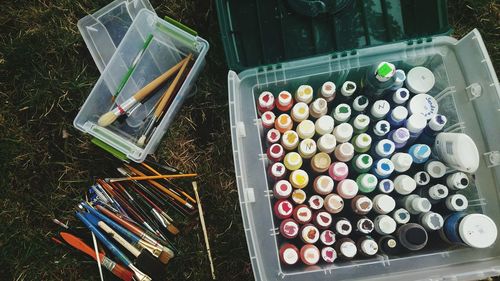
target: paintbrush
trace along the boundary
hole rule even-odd
[[[128,181],[137,180],[135,181],[142,180],[148,180],[165,179],[182,178],[195,177],[198,175],[196,174],[176,174],[174,175],[169,175],[149,176],[138,176],[132,177],[112,178],[105,178],[104,180],[109,183],[119,182],[124,181]]]
[[[102,115],[98,120],[98,125],[104,127],[108,126],[116,120],[120,116],[124,114],[129,110],[136,104],[141,101],[154,91],[157,88],[166,81],[173,75],[178,72],[181,67],[185,64],[187,58],[181,61],[161,75],[156,78],[136,93],[126,101],[118,105],[110,111]]]
[[[147,126],[142,136],[138,139],[137,144],[139,146],[144,146],[145,143],[148,136],[157,120],[159,120],[164,111],[167,104],[170,100],[180,81],[186,69],[188,64],[192,57],[192,54],[189,54],[183,61],[183,65],[182,65],[173,81],[167,89],[156,106],[155,110],[152,117],[151,117]]]
[[[116,276],[122,280],[127,281],[131,281],[133,277],[134,273],[121,265],[117,263],[105,256],[103,252],[99,253],[99,258],[101,265],[110,271]],[[68,245],[86,254],[92,258],[97,261],[97,257],[94,250],[81,239],[73,234],[66,232],[59,232],[59,235],[64,242]],[[60,243],[62,241],[56,240]]]
[[[76,212],[76,217],[82,221],[96,236],[113,254],[117,258],[122,262],[130,269],[134,272],[134,276],[137,280],[142,281],[151,281],[152,279],[137,268],[122,251],[117,248],[105,235],[86,218],[85,213]]]
[[[166,164],[160,164],[148,158],[144,160],[143,164],[146,164],[150,166],[154,166],[158,169],[160,169],[176,174],[183,174],[183,172],[182,172],[176,168],[168,165]]]

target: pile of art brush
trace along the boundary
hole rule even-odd
[[[102,251],[99,251],[94,240],[94,251],[88,244],[92,243],[82,231],[76,231],[56,220],[54,221],[66,229],[51,239],[60,244],[66,244],[87,254],[97,261],[101,271],[101,265],[123,280],[164,280],[166,275],[165,266],[174,255],[175,248],[168,238],[179,234],[179,229],[173,224],[181,222],[173,218],[179,214],[184,217],[190,217],[197,212],[196,201],[187,192],[183,190],[180,183],[174,183],[177,179],[194,178],[197,174],[183,174],[172,168],[166,168],[149,160],[148,163],[134,164],[125,164],[117,169],[123,177],[115,178],[96,179],[95,184],[90,187],[85,200],[79,203],[76,216],[109,251],[116,260],[113,260]],[[155,169],[163,171],[167,170],[173,174],[166,175],[161,173]]]

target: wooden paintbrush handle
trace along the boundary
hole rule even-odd
[[[157,88],[157,87],[163,83],[173,75],[185,64],[186,58],[185,58],[161,75],[156,78],[144,87],[141,89],[133,96],[135,100],[139,102],[141,101]]]

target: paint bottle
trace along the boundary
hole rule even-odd
[[[399,243],[395,237],[391,235],[386,235],[381,237],[378,241],[379,248],[381,252],[385,254],[390,256],[394,256],[400,254],[402,249]]]
[[[393,161],[394,166],[394,170],[399,173],[403,173],[409,170],[411,167],[413,163],[413,158],[407,153],[395,153],[391,158],[392,163]]]
[[[388,92],[392,92],[397,90],[403,87],[404,83],[406,79],[406,73],[403,71],[405,70],[397,69],[394,76],[394,80],[393,85],[389,88]]]
[[[344,179],[337,184],[337,188],[336,190],[338,195],[345,199],[351,199],[355,197],[358,193],[359,188],[357,184],[354,180],[348,179]]]
[[[309,108],[307,104],[302,102],[297,102],[292,108],[291,114],[291,118],[296,122],[299,123],[309,118]]]
[[[351,115],[351,109],[349,105],[344,103],[337,105],[331,114],[335,121],[340,124],[341,123],[348,122]]]
[[[387,214],[391,212],[395,209],[396,205],[394,198],[386,194],[377,194],[373,199],[373,210],[377,213],[381,215],[383,215]]]
[[[430,211],[429,212],[423,213],[419,215],[419,221],[422,226],[428,231],[434,231],[438,230],[442,228],[444,224],[444,220],[442,216],[438,213]]]
[[[268,148],[266,154],[267,152],[268,159],[272,162],[278,162],[284,159],[285,152],[283,148],[280,144],[273,144]]]
[[[446,198],[445,203],[446,208],[451,211],[454,212],[458,212],[466,210],[468,206],[468,200],[464,195],[460,194],[453,194]]]
[[[329,168],[331,164],[331,159],[329,155],[323,152],[320,152],[313,156],[311,160],[311,167],[314,172],[319,173],[317,174],[326,172]]]
[[[288,111],[292,108],[293,104],[293,98],[291,94],[287,91],[284,91],[280,92],[277,99],[276,100],[276,107],[279,111],[283,112],[287,112]]]
[[[275,121],[276,117],[274,113],[271,111],[265,111],[261,116],[262,126],[266,129],[270,129],[274,127],[275,125]]]
[[[276,182],[285,178],[287,170],[284,164],[280,162],[276,162],[269,166],[267,171],[268,173],[268,177],[274,182]]]
[[[336,141],[339,143],[343,143],[347,142],[352,138],[353,132],[353,127],[348,123],[343,123],[336,126],[333,131],[333,135],[336,137]]]
[[[319,96],[324,99],[329,103],[333,101],[335,99],[336,93],[336,86],[333,82],[329,81],[326,81],[322,86],[319,92]]]
[[[415,190],[417,185],[415,180],[411,177],[405,174],[401,174],[396,177],[393,181],[394,181],[395,191],[400,194],[403,195],[407,195],[411,193]]]
[[[379,248],[377,242],[372,238],[368,236],[365,236],[360,238],[357,242],[357,246],[361,255],[365,257],[372,257],[376,255],[379,250]]]
[[[460,212],[452,214],[445,219],[444,225],[440,232],[441,238],[448,243],[466,245],[475,248],[487,248],[492,246],[496,240],[498,232],[495,222],[488,216],[481,214],[468,214]]]
[[[291,118],[288,114],[285,113],[278,116],[275,121],[275,128],[283,134],[285,132],[292,129],[293,125],[293,122]]]
[[[431,150],[429,146],[424,144],[415,144],[410,147],[408,151],[408,154],[410,154],[412,158],[414,163],[419,164],[425,163],[429,158],[431,154]]]
[[[377,160],[376,160],[371,170],[372,174],[373,174],[379,179],[385,179],[389,177],[393,173],[395,168],[393,162],[390,160],[386,158],[382,158]]]
[[[330,134],[333,132],[334,126],[334,120],[331,116],[327,115],[324,115],[315,121],[315,131],[318,135],[322,136],[326,134]]]
[[[296,246],[289,243],[285,243],[280,247],[279,251],[280,261],[285,265],[294,265],[298,262],[299,258],[299,251],[297,247]]]
[[[348,238],[342,238],[337,241],[337,242],[335,246],[336,252],[337,250],[338,257],[344,260],[349,260],[353,259],[356,255],[357,253],[357,249],[356,245],[352,239]]]
[[[318,195],[313,195],[309,198],[308,202],[310,209],[316,211],[322,208],[324,204],[324,198]]]
[[[291,197],[293,202],[297,205],[303,204],[306,201],[307,197],[306,193],[301,189],[294,189]]]
[[[408,100],[409,100],[410,94],[407,88],[400,88],[393,93],[392,98],[393,103],[399,105],[405,105]]]
[[[365,112],[369,104],[369,101],[367,97],[363,95],[358,95],[354,100],[352,104],[352,107],[353,111],[358,113]]]
[[[390,114],[388,114],[386,120],[390,123],[392,128],[397,128],[403,126],[408,117],[408,113],[407,109],[403,106],[397,106],[392,110]]]
[[[307,244],[313,244],[317,242],[319,240],[320,232],[317,227],[311,224],[306,224],[301,227],[301,228],[299,232],[299,235],[302,241]]]
[[[292,214],[295,221],[300,224],[304,225],[309,223],[312,219],[312,211],[307,206],[302,204],[303,205],[298,205],[293,208],[293,210]]]
[[[284,133],[282,138],[281,140],[281,144],[285,150],[290,151],[295,150],[297,147],[299,143],[299,138],[298,134],[294,131],[293,130],[289,130]]]
[[[307,104],[308,104],[312,101],[313,97],[313,89],[311,86],[307,85],[300,85],[295,94],[295,100],[298,102],[303,102]]]
[[[393,233],[396,231],[397,225],[396,221],[394,219],[387,215],[380,215],[374,218],[374,228],[377,233],[381,235],[388,235]]]
[[[449,192],[448,188],[445,186],[441,184],[436,184],[426,188],[420,188],[417,194],[428,199],[431,203],[431,204],[435,204],[440,201],[444,199],[448,196]]]
[[[273,190],[273,196],[277,199],[284,199],[289,198],[292,192],[292,187],[290,183],[286,180],[280,180],[274,185]]]
[[[312,139],[305,139],[301,141],[298,148],[298,151],[301,157],[305,159],[309,159],[313,157],[316,153],[317,151],[317,147],[316,142]]]
[[[358,219],[355,225],[356,225],[356,232],[361,234],[364,235],[370,234],[374,229],[374,225],[373,221],[366,217],[362,217]]]
[[[449,166],[457,170],[468,173],[473,173],[479,168],[479,152],[473,140],[468,135],[460,133],[439,133],[436,138],[434,145],[434,150],[439,159]]]
[[[300,169],[303,163],[302,158],[298,153],[294,152],[290,152],[286,154],[283,161],[286,168],[287,169],[291,171],[294,171]]]
[[[401,206],[406,209],[409,213],[413,215],[417,215],[421,213],[425,213],[430,211],[432,205],[428,199],[427,198],[423,198],[415,194],[411,194],[401,198],[399,201],[400,206]]]
[[[309,178],[308,173],[303,170],[298,169],[291,172],[289,179],[290,182],[294,188],[298,188],[301,189],[306,187],[309,181]]]
[[[274,208],[273,208],[275,216],[280,219],[286,219],[291,217],[293,212],[293,206],[291,202],[289,200],[285,199],[280,199],[274,204]]]
[[[332,231],[328,229],[323,231],[322,231],[320,235],[320,240],[324,245],[328,246],[332,246],[336,241],[335,233]]]
[[[388,179],[381,179],[383,180],[379,181],[378,188],[379,192],[382,193],[388,194],[392,192],[394,189],[394,183],[392,180]]]
[[[343,162],[347,162],[351,160],[353,158],[354,154],[354,146],[350,143],[346,142],[344,143],[338,144],[334,152],[334,155],[337,160]]]
[[[359,154],[355,156],[354,157],[352,163],[351,162],[353,170],[357,172],[358,173],[367,173],[371,168],[373,164],[373,160],[371,156],[367,154]]]
[[[327,195],[324,200],[324,206],[325,210],[332,214],[336,214],[342,211],[344,207],[344,200],[338,195],[334,193],[330,193],[332,194]]]
[[[396,235],[402,247],[403,247],[411,251],[415,251],[420,250],[425,247],[428,241],[428,236],[426,231],[421,225],[414,223],[409,223],[399,227]]]
[[[268,145],[271,145],[276,143],[279,142],[280,138],[281,138],[281,134],[277,129],[273,128],[269,130],[266,135],[266,141]]]
[[[388,158],[394,153],[396,148],[394,142],[388,139],[382,139],[375,144],[375,146],[372,146],[372,150],[371,154],[377,159],[384,158]]]
[[[313,221],[314,223],[318,228],[319,229],[325,230],[329,228],[332,223],[332,218],[331,214],[325,211],[321,211],[316,213],[313,215]]]
[[[318,139],[317,143],[317,147],[319,151],[329,154],[333,152],[334,151],[337,144],[336,142],[336,138],[334,135],[330,134],[324,134]]]
[[[370,115],[374,121],[378,121],[379,120],[384,119],[389,112],[391,108],[389,103],[385,100],[379,100],[375,101],[370,110]]]
[[[327,263],[334,263],[337,257],[337,253],[334,248],[330,247],[325,247],[321,249],[321,256],[323,261]]]
[[[315,123],[310,120],[304,120],[297,125],[296,131],[300,138],[303,139],[309,139],[314,137],[315,131]]]
[[[439,109],[437,101],[431,96],[427,94],[417,94],[411,98],[407,105],[407,108],[409,112],[410,116],[415,114],[424,116],[426,120],[429,120],[437,114]]]
[[[328,110],[328,105],[326,100],[322,98],[318,98],[312,102],[309,106],[309,110],[310,116],[316,119],[319,118],[324,115],[327,114]]]
[[[432,71],[425,67],[421,66],[418,66],[411,69],[408,73],[406,79],[406,87],[412,92],[416,94],[424,94],[430,91],[434,87],[435,83],[435,77]]]
[[[447,122],[447,120],[446,116],[439,114],[437,114],[429,120],[427,126],[424,130],[419,139],[419,142],[424,144],[433,145],[435,138],[436,137],[438,133],[442,131]]]
[[[342,86],[341,91],[341,93],[344,98],[345,99],[350,98],[355,92],[357,88],[357,86],[355,82],[349,81],[345,81]]]
[[[315,246],[310,244],[305,244],[300,250],[300,257],[302,262],[307,265],[314,265],[318,263],[320,259],[320,253],[319,249]]]
[[[372,133],[372,138],[375,140],[383,139],[390,131],[391,129],[389,122],[385,120],[380,120],[373,126]]]
[[[404,208],[400,208],[393,211],[391,217],[395,220],[397,224],[407,224],[410,220],[411,216],[409,212],[405,209]]]
[[[361,215],[365,215],[369,213],[372,209],[373,207],[373,203],[371,199],[364,195],[357,195],[352,199],[351,204],[352,211],[356,214]]]
[[[330,194],[333,190],[334,186],[334,182],[332,178],[328,176],[324,175],[319,175],[321,176],[316,177],[313,183],[313,188],[316,193],[320,195],[326,195]]]
[[[275,101],[274,97],[272,93],[268,91],[264,91],[259,95],[257,108],[259,113],[259,115],[267,111],[271,111],[273,110],[275,105]]]
[[[405,126],[408,130],[410,134],[410,138],[408,141],[409,144],[411,144],[418,139],[418,138],[421,134],[425,128],[427,124],[425,117],[419,114],[413,114],[406,120],[405,125]]]
[[[407,143],[410,138],[410,133],[408,129],[406,128],[400,127],[402,128],[395,129],[390,131],[388,135],[388,139],[394,142],[396,149],[400,149],[404,147]]]
[[[367,134],[366,133],[362,133],[358,135],[356,135],[354,136],[352,142],[354,147],[354,151],[358,153],[364,153],[370,150],[372,141],[371,137]]]
[[[441,162],[436,160],[431,160],[426,163],[424,169],[430,176],[431,178],[435,179],[439,179],[443,177],[446,173],[447,170],[445,165]]]
[[[349,171],[347,164],[343,162],[335,162],[330,165],[330,166],[328,171],[329,175],[333,180],[337,181],[341,181],[347,178]]]
[[[425,186],[429,184],[431,179],[429,174],[427,172],[423,171],[418,171],[420,172],[415,173],[413,177],[417,185],[418,186],[420,187]]]
[[[335,218],[333,224],[334,229],[337,234],[338,235],[343,236],[347,236],[351,234],[352,230],[352,226],[351,222],[347,219],[343,217],[339,217],[341,218]]]
[[[359,192],[367,194],[372,192],[376,189],[378,182],[378,181],[377,177],[372,174],[365,173],[357,176],[356,181],[357,184],[359,189]]]
[[[448,188],[455,191],[464,189],[468,187],[470,182],[467,175],[465,173],[461,172],[456,172],[451,174],[446,177],[446,184]]]
[[[368,129],[370,122],[370,118],[366,115],[362,114],[358,114],[352,121],[351,120],[354,133],[357,134],[365,133]]]
[[[382,62],[377,65],[370,67],[367,71],[364,80],[363,79],[364,91],[367,96],[379,97],[386,91],[392,87],[394,83],[394,76],[396,72],[396,68],[393,64],[386,62]]]
[[[299,232],[299,225],[295,220],[291,219],[286,219],[281,222],[279,230],[280,230],[280,233],[284,238],[289,239],[293,239],[297,237]]]

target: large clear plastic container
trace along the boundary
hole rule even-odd
[[[142,9],[131,24],[127,32],[75,119],[74,126],[83,132],[88,133],[121,152],[125,154],[127,158],[141,163],[149,153],[153,153],[172,120],[190,91],[205,62],[205,56],[209,46],[208,42],[200,37],[191,34],[161,19],[154,13],[146,9]],[[136,143],[141,136],[158,100],[168,87],[169,83],[161,87],[147,99],[132,110],[127,118],[119,119],[109,126],[103,127],[97,125],[97,121],[100,116],[115,107],[115,103],[111,99],[136,57],[143,47],[145,40],[152,33],[153,39],[147,47],[117,98],[117,104],[125,101],[150,82],[176,64],[183,58],[192,52],[194,61],[191,65],[190,70],[159,124],[143,148]]]
[[[396,257],[378,255],[374,258],[310,267],[284,267],[279,263],[278,248],[281,241],[278,235],[278,222],[273,215],[271,203],[271,189],[268,183],[266,169],[268,162],[261,136],[262,126],[257,114],[255,101],[258,94],[265,90],[277,93],[281,90],[295,91],[300,84],[310,84],[317,90],[322,83],[329,80],[339,84],[346,80],[360,81],[367,67],[383,60],[393,62],[396,66],[407,70],[413,66],[423,65],[433,70],[437,84],[430,93],[439,101],[440,113],[447,115],[449,122],[444,131],[463,132],[471,136],[477,145],[481,156],[479,169],[474,175],[475,181],[465,194],[469,200],[469,212],[484,212],[495,221],[500,223],[500,128],[500,87],[494,70],[479,32],[475,30],[459,41],[446,36],[396,43],[305,59],[246,70],[239,74],[230,71],[228,75],[229,101],[233,150],[238,191],[244,226],[251,260],[256,280],[282,280],[287,281],[310,280],[465,280],[474,280],[500,275],[500,241],[488,249],[476,249],[450,246],[445,244],[435,248]]]

